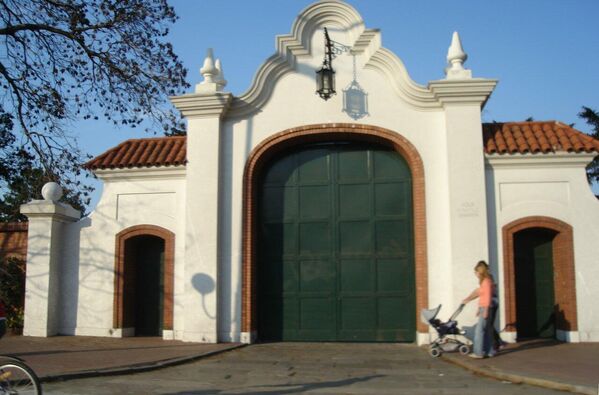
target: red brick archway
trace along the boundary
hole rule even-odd
[[[533,216],[520,219],[503,226],[504,270],[505,296],[506,330],[516,332],[516,290],[514,258],[514,234],[525,229],[536,228],[548,229],[557,232],[553,242],[554,288],[556,305],[559,310],[556,316],[556,329],[566,331],[577,331],[576,293],[573,240],[573,234],[572,227],[566,223],[553,218],[540,216]]]
[[[310,125],[289,129],[271,136],[258,145],[250,154],[246,163],[243,182],[243,252],[242,287],[242,332],[255,333],[257,326],[257,302],[255,248],[256,221],[255,214],[257,180],[262,168],[277,153],[285,149],[302,144],[325,141],[354,141],[375,143],[392,148],[406,159],[412,173],[413,193],[413,209],[416,292],[416,315],[422,308],[428,308],[428,272],[426,236],[425,190],[424,169],[422,159],[413,145],[401,135],[386,129],[374,126],[338,123],[332,124]],[[417,332],[428,333],[428,328],[416,316]]]
[[[123,301],[125,281],[124,275],[125,257],[125,242],[132,237],[146,235],[159,237],[164,240],[165,244],[164,277],[163,330],[173,330],[173,324],[174,262],[174,249],[175,235],[168,230],[158,226],[152,225],[136,225],[123,230],[116,235],[115,260],[114,301],[113,312],[113,326],[116,328],[123,328],[124,318],[124,306]]]

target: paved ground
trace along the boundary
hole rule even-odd
[[[498,378],[539,384],[585,394],[599,395],[599,343],[562,343],[555,340],[545,339],[538,339],[511,344],[494,358],[478,360],[461,356],[455,353],[445,354],[443,358],[474,371],[492,375]]]
[[[520,385],[479,377],[466,370],[439,359],[431,359],[425,351],[413,345],[395,344],[301,343],[273,343],[254,345],[212,356],[192,363],[145,373],[123,376],[102,377],[43,384],[45,394],[176,394],[294,394],[298,393],[321,394],[432,394],[564,394],[560,392],[524,385]]]
[[[211,344],[188,343],[179,341],[167,341],[154,337],[138,337],[118,338],[61,336],[46,338],[18,336],[6,336],[0,340],[0,355],[14,355],[26,361],[42,379],[86,375],[94,375],[100,372],[109,372],[128,371],[132,368],[146,368],[193,359],[205,355],[240,346],[233,343]]]

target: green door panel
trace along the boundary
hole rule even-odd
[[[164,240],[156,236],[137,236],[127,240],[125,246],[126,259],[129,264],[124,270],[129,271],[128,277],[130,281],[125,284],[126,296],[125,304],[129,306],[127,313],[133,316],[126,319],[127,325],[134,325],[136,336],[161,336],[163,324],[164,288]]]
[[[410,171],[404,159],[393,151],[373,145],[339,144],[320,144],[300,148],[275,159],[269,164],[259,185],[258,210],[258,335],[263,340],[308,341],[413,341],[415,332],[415,301],[411,185]]]
[[[336,269],[333,261],[327,260],[308,260],[306,261],[300,261],[300,291],[306,293],[325,293],[330,296],[334,295],[336,287]]]
[[[299,189],[299,211],[301,219],[329,219],[330,215],[331,199],[330,195],[331,193],[329,185],[320,186],[322,185],[315,185],[313,186],[304,186]]]
[[[528,337],[555,337],[555,310],[553,256],[552,241],[556,233],[543,229],[533,228],[516,233],[514,237],[515,270],[516,276],[516,312],[518,336],[523,338]]]
[[[337,152],[337,180],[342,183],[353,182],[369,182],[371,169],[370,168],[371,164],[369,158],[369,151],[365,150],[341,150]]]
[[[365,259],[341,259],[339,262],[339,266],[340,286],[339,291],[341,294],[346,293],[356,293],[363,292],[369,294],[376,291],[376,284],[372,267],[372,261]]]
[[[371,225],[370,221],[338,221],[338,251],[341,256],[366,256],[371,255],[373,245]]]
[[[553,269],[552,234],[549,239],[545,238],[534,248],[535,262],[535,266],[536,288],[535,286],[537,305],[537,327],[536,329],[540,337],[555,337],[555,322],[554,307],[555,303],[554,292],[554,285],[553,281],[554,275]]]
[[[362,184],[351,184],[349,185],[339,185],[337,201],[340,218],[349,219],[359,219],[361,218],[370,219],[371,215],[371,203],[369,190],[371,186]]]

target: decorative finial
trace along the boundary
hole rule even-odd
[[[63,190],[60,185],[54,182],[47,182],[43,187],[41,192],[43,197],[45,201],[51,201],[55,202],[61,199],[63,195]]]
[[[214,83],[214,77],[218,77],[218,71],[215,66],[213,56],[213,50],[214,49],[210,48],[207,50],[207,54],[203,64],[203,66],[200,70],[200,72],[204,78],[203,84],[207,84]]]
[[[453,33],[451,45],[448,50],[447,57],[448,66],[445,71],[446,71],[447,79],[458,79],[471,78],[471,71],[464,68],[463,64],[468,58],[467,54],[464,52],[459,35],[457,31]]]
[[[216,80],[217,86],[218,86],[218,90],[222,90],[227,84],[227,82],[225,78],[224,79],[224,74],[221,63],[220,59],[216,59],[215,66],[218,72],[218,76]]]
[[[201,94],[213,94],[222,91],[227,82],[222,73],[222,68],[220,60],[214,61],[213,49],[209,47],[207,54],[200,72],[204,78],[203,81],[195,86],[195,92]]]

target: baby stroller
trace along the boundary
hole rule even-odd
[[[466,332],[458,327],[458,323],[455,319],[461,312],[465,305],[461,303],[458,309],[452,315],[447,322],[441,322],[441,320],[436,318],[442,306],[440,305],[434,309],[423,309],[421,312],[421,321],[433,327],[438,332],[438,338],[429,345],[429,354],[433,357],[438,357],[444,352],[453,352],[457,350],[463,355],[469,354],[471,350],[469,345],[459,340],[456,335],[466,335]],[[454,335],[453,338],[449,335]]]

